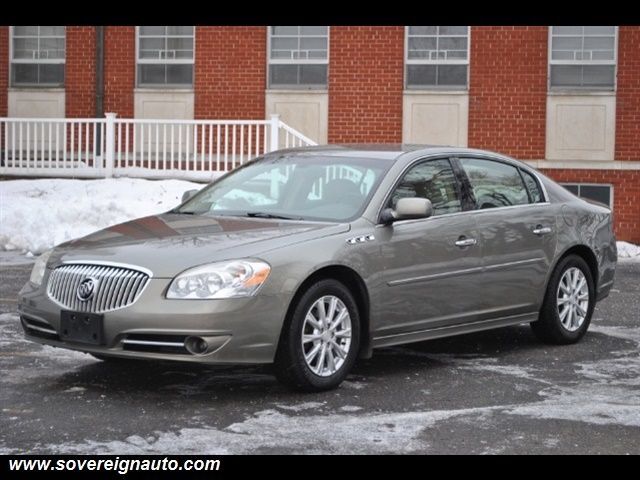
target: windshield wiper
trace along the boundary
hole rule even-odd
[[[302,220],[302,217],[290,216],[283,215],[279,214],[275,214],[264,212],[246,212],[246,216],[254,218],[267,218],[274,219],[297,220]]]
[[[188,215],[196,215],[201,213],[202,212],[192,211],[187,211],[175,210],[171,210],[167,213],[175,214]]]

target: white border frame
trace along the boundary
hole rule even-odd
[[[267,91],[293,91],[297,92],[314,91],[328,91],[329,85],[329,76],[331,52],[331,26],[327,24],[327,57],[325,61],[320,61],[316,59],[311,60],[307,59],[300,59],[294,62],[284,59],[280,59],[272,62],[270,57],[271,53],[271,33],[272,25],[266,26],[266,34],[267,38],[266,45],[266,76],[265,83]],[[285,85],[272,87],[270,84],[270,68],[271,64],[278,65],[299,65],[303,64],[312,65],[327,65],[327,77],[326,85]]]
[[[584,61],[565,61],[552,60],[552,34],[553,26],[547,26],[548,33],[547,58],[547,93],[575,92],[578,94],[592,92],[617,92],[618,55],[619,45],[619,26],[614,26],[615,30],[614,47],[614,58],[613,62],[614,70],[614,83],[612,88],[608,87],[576,86],[551,86],[551,66],[554,65],[612,65],[612,61],[606,60],[589,61],[589,63],[584,63]]]
[[[470,69],[472,32],[470,24],[467,28],[467,61],[458,60],[452,61],[430,60],[408,60],[408,32],[409,26],[404,26],[404,36],[403,81],[403,90],[411,92],[429,91],[442,92],[448,91],[455,92],[468,92],[470,88]],[[465,86],[439,85],[425,86],[409,86],[407,82],[407,65],[467,65],[467,77]]]
[[[63,26],[64,30],[64,59],[40,59],[36,62],[32,61],[19,60],[14,62],[13,56],[14,26],[11,25],[8,32],[9,36],[8,57],[8,88],[23,89],[64,89],[66,86],[66,68],[67,46],[67,26]],[[59,84],[34,84],[14,85],[12,79],[13,79],[12,72],[14,63],[29,64],[60,64],[64,65],[63,76],[63,81]]]
[[[610,191],[610,196],[609,194],[610,199],[609,208],[613,211],[614,201],[614,185],[610,183],[577,182],[562,182],[558,181],[557,183],[564,187],[565,185],[570,186],[577,186],[580,193],[580,186],[604,187],[609,187]],[[583,199],[583,197],[578,193],[579,198]]]
[[[181,59],[174,59],[170,62],[151,59],[144,59],[141,63],[139,57],[139,44],[140,40],[139,31],[139,26],[135,25],[135,77],[134,88],[137,89],[162,90],[178,90],[193,91],[195,87],[195,77],[196,71],[195,67],[196,59],[196,51],[197,25],[193,26],[193,60]],[[158,65],[177,64],[188,64],[192,65],[192,81],[191,85],[181,84],[150,84],[140,85],[138,75],[138,64],[154,64]]]

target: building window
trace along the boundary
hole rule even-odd
[[[329,26],[271,26],[269,30],[269,88],[326,88],[327,84],[328,58],[328,47],[329,43],[328,34]]]
[[[615,85],[617,26],[551,26],[550,78],[550,88],[612,89]]]
[[[469,48],[469,34],[470,30],[468,26],[408,26],[406,30],[406,87],[412,89],[444,88],[461,89],[466,88],[468,83]]]
[[[193,86],[194,57],[194,26],[138,26],[137,31],[137,86],[142,87],[166,87],[189,88]]]
[[[65,26],[14,26],[11,30],[11,85],[18,87],[58,87],[64,85],[65,45]]]
[[[610,209],[613,204],[613,188],[611,185],[583,184],[563,183],[562,186],[577,196],[581,198],[595,201],[607,205]]]

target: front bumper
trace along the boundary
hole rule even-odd
[[[62,307],[53,302],[46,294],[44,281],[40,288],[28,282],[20,292],[18,310],[27,339],[43,344],[107,356],[169,360],[214,364],[256,364],[273,362],[283,322],[290,299],[287,295],[259,295],[246,298],[203,300],[168,300],[163,297],[170,279],[150,279],[149,284],[135,303],[122,309],[104,313],[103,346],[64,341],[59,338]],[[206,338],[210,345],[206,352],[197,355],[179,347],[181,341],[190,337]],[[162,342],[175,344],[174,349],[161,347]]]

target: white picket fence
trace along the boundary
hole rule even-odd
[[[74,177],[101,177],[124,176],[150,178],[177,178],[193,180],[210,180],[262,154],[279,149],[312,145],[316,143],[280,120],[277,114],[266,120],[165,120],[117,118],[114,113],[107,113],[104,119],[0,118],[0,175]]]

